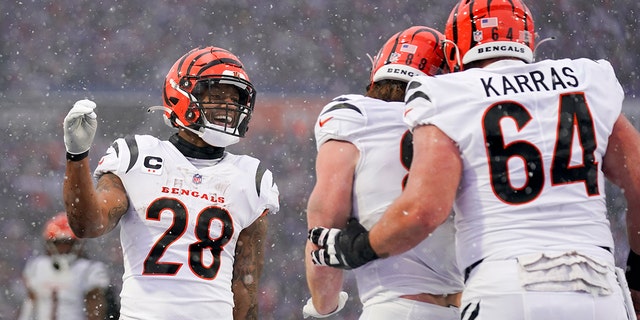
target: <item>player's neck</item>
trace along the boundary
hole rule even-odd
[[[224,154],[226,148],[220,147],[216,147],[208,145],[206,146],[198,146],[191,143],[178,134],[175,134],[169,138],[169,142],[170,142],[185,156],[190,158],[205,159],[216,159],[221,158]]]

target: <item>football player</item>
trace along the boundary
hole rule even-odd
[[[64,187],[64,197],[72,228],[79,237],[98,237],[119,226],[124,258],[123,287],[121,293],[121,319],[253,319],[258,317],[258,286],[262,268],[268,214],[279,211],[278,189],[269,170],[256,158],[230,153],[224,148],[238,142],[247,132],[255,103],[256,92],[239,58],[223,48],[205,47],[191,50],[177,60],[167,74],[164,85],[162,110],[167,124],[179,131],[166,141],[147,135],[133,135],[117,139],[108,149],[94,172],[98,185],[94,187],[87,157],[96,129],[95,103],[89,100],[77,101],[64,120],[64,137],[68,157]]]
[[[446,26],[446,55],[451,69],[459,71],[436,77],[416,77],[407,90],[404,120],[412,129],[414,136],[414,156],[406,188],[369,233],[353,228],[338,233],[320,228],[311,231],[313,239],[328,246],[328,254],[318,255],[320,264],[356,267],[377,258],[397,255],[417,245],[447,219],[450,209],[455,205],[456,246],[459,264],[467,277],[462,298],[462,319],[581,319],[634,319],[623,273],[614,263],[612,235],[606,215],[605,178],[624,189],[631,248],[640,253],[640,165],[640,135],[621,112],[624,94],[610,63],[604,60],[572,59],[533,61],[534,23],[531,13],[521,0],[461,0],[454,6]]]
[[[42,235],[44,241],[46,254],[37,256],[28,260],[23,271],[23,279],[28,295],[22,306],[18,320],[34,319],[41,320],[58,319],[81,320],[104,320],[107,308],[105,294],[110,281],[105,264],[99,261],[90,260],[82,255],[82,243],[73,233],[68,223],[66,213],[60,212],[45,224]]]
[[[412,160],[412,135],[402,120],[403,102],[408,82],[418,75],[430,76],[442,73],[447,67],[441,44],[445,37],[439,32],[426,26],[413,26],[390,37],[374,58],[366,95],[348,94],[336,97],[321,110],[315,126],[315,137],[318,150],[316,165],[317,181],[308,201],[307,216],[309,227],[320,226],[340,228],[360,222],[367,229],[374,225],[394,199],[401,194]],[[433,232],[432,236],[417,244],[413,249],[392,258],[373,261],[354,271],[360,299],[364,307],[360,319],[459,319],[459,297],[463,286],[462,277],[455,262],[453,223],[449,221]],[[318,248],[308,242],[306,248],[306,269],[308,285],[312,296],[303,308],[304,316],[320,318],[335,314],[344,307],[348,296],[346,292],[341,292],[344,271],[315,265],[310,260],[310,252]]]

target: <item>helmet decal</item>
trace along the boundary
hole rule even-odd
[[[413,26],[390,37],[377,54],[373,60],[373,65],[370,78],[371,83],[386,79],[391,80],[397,80],[409,82],[413,76],[422,75],[433,75],[441,73],[446,67],[446,63],[441,44],[445,37],[439,32],[431,28],[423,26]]]
[[[463,65],[471,62],[490,58],[505,57],[517,58],[527,62],[533,62],[534,36],[534,23],[530,11],[521,0],[462,0],[452,10],[446,25],[445,36],[456,45],[445,44],[446,55],[450,69],[461,69]],[[460,54],[462,66],[458,64],[456,57],[456,49]]]
[[[191,50],[177,60],[168,73],[165,80],[163,91],[163,109],[166,122],[174,127],[182,127],[198,135],[210,144],[220,146],[225,146],[237,142],[239,137],[244,137],[254,108],[256,94],[256,90],[250,81],[242,63],[236,56],[227,50],[215,47],[204,47]],[[238,91],[239,97],[238,101],[216,101],[203,97],[212,88],[221,85],[229,85],[235,87]],[[219,120],[223,118],[229,119],[221,125],[216,125],[214,119],[208,119],[205,115],[205,109],[212,110],[216,108]],[[220,115],[223,109],[224,116]]]
[[[66,213],[61,211],[48,221],[44,227],[42,235],[45,241],[66,240],[76,240],[77,238],[69,225]]]

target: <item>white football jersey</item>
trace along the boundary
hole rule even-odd
[[[137,135],[115,140],[95,170],[96,177],[108,171],[119,176],[125,187],[130,201],[129,210],[120,220],[120,234],[124,257],[123,287],[121,293],[121,319],[232,319],[233,297],[231,287],[235,250],[240,231],[249,226],[267,210],[273,214],[279,210],[278,189],[269,170],[265,169],[257,159],[228,153],[215,165],[196,167],[170,142],[146,135]]]
[[[401,194],[412,156],[412,136],[402,118],[403,102],[389,102],[360,95],[344,95],[336,98],[324,107],[319,116],[315,126],[315,136],[318,149],[324,143],[331,139],[351,142],[356,146],[360,153],[354,177],[354,185],[352,206],[354,215],[368,230],[377,222],[391,203]],[[357,282],[360,298],[364,305],[382,302],[402,295],[419,293],[446,294],[462,291],[462,277],[455,262],[453,221],[447,221],[428,238],[411,250],[397,256],[376,260],[354,270]]]
[[[54,267],[54,262],[51,256],[43,255],[28,260],[23,273],[24,283],[35,296],[32,314],[34,319],[42,320],[57,319],[82,320],[86,319],[85,310],[85,297],[88,292],[97,288],[102,288],[106,290],[110,282],[105,263],[79,258],[69,264],[56,264],[58,268]]]
[[[608,61],[583,59],[548,60],[530,64],[512,60],[502,60],[485,67],[434,77],[420,77],[410,84],[405,111],[405,121],[411,128],[424,124],[434,124],[459,145],[463,163],[463,174],[455,205],[459,265],[466,267],[482,259],[505,259],[532,252],[579,250],[613,262],[613,256],[603,248],[613,249],[613,241],[606,215],[605,198],[605,181],[601,169],[602,161],[614,123],[620,115],[624,94]]]

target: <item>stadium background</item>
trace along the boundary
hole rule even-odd
[[[370,1],[286,0],[274,2],[241,0],[199,1],[98,1],[82,4],[70,0],[48,1],[10,1],[0,2],[0,126],[4,138],[0,166],[0,319],[12,319],[25,293],[20,281],[20,274],[27,258],[43,250],[40,232],[44,221],[62,209],[61,190],[65,160],[61,124],[64,116],[75,100],[87,97],[97,101],[100,121],[95,145],[91,153],[92,168],[106,147],[115,139],[129,133],[152,134],[165,138],[174,132],[163,124],[160,113],[147,113],[147,107],[161,103],[160,90],[166,71],[181,54],[194,46],[215,45],[229,49],[241,58],[259,92],[257,105],[247,138],[229,150],[254,155],[271,167],[281,191],[282,212],[272,216],[260,299],[262,319],[300,319],[302,306],[308,297],[302,260],[306,231],[304,207],[313,184],[315,147],[312,130],[317,111],[334,96],[343,93],[362,93],[366,85],[370,64],[367,54],[373,55],[387,37],[408,26],[421,24],[442,29],[454,1]],[[529,0],[540,38],[558,37],[540,46],[537,59],[573,57],[606,58],[612,62],[627,95],[624,109],[636,126],[640,127],[640,102],[636,97],[640,89],[638,70],[637,18],[640,6],[636,1],[598,1],[559,0],[540,3]],[[105,237],[86,241],[87,255],[108,262],[112,269],[114,291],[120,291],[121,255],[116,231]],[[610,216],[617,243],[616,256],[618,264],[623,265],[627,248],[624,226],[624,200],[616,188],[608,186]],[[346,286],[352,298],[338,319],[355,319],[360,308],[350,276]]]

